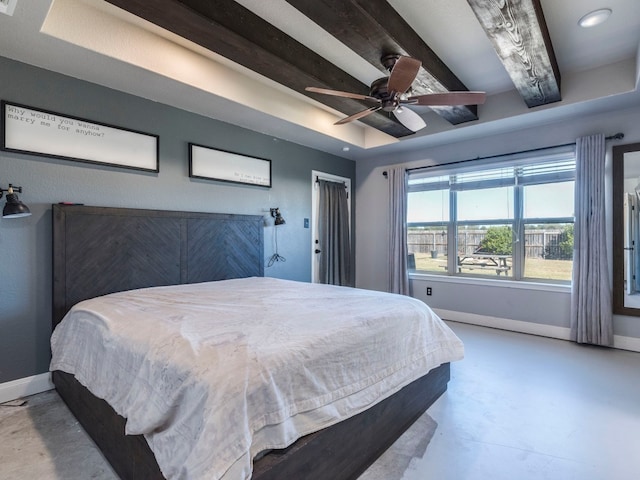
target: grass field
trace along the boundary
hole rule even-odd
[[[525,278],[536,279],[545,279],[571,281],[572,273],[572,261],[568,260],[549,260],[538,258],[525,258]],[[415,253],[416,266],[416,270],[436,272],[446,272],[447,256],[439,256],[433,259],[430,254],[424,253]],[[498,277],[496,270],[487,267],[470,270],[465,268],[462,273],[472,275],[493,276]],[[498,276],[504,277],[504,272]],[[511,276],[511,272],[506,276]]]

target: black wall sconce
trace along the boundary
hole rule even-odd
[[[20,201],[16,192],[22,193],[22,187],[15,187],[10,183],[8,189],[4,189],[0,188],[0,199],[5,191],[6,193],[6,203],[3,209],[3,218],[18,218],[32,215],[29,209],[25,204]]]
[[[270,211],[271,217],[275,218],[274,225],[277,226],[282,225],[286,223],[279,210],[279,208],[271,208]]]
[[[278,242],[277,235],[279,229],[275,228],[274,227],[273,231],[275,247],[275,252],[270,258],[267,263],[266,267],[272,267],[275,263],[280,262],[286,262],[286,258],[278,254]],[[270,208],[270,214],[274,219],[274,226],[278,226],[283,225],[286,223],[279,210],[279,208]]]

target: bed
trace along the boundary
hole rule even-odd
[[[434,348],[421,346],[432,365],[417,358],[401,364],[407,372],[387,387],[384,396],[377,389],[382,380],[337,387],[332,392],[341,392],[330,401],[308,408],[292,409],[293,401],[285,401],[287,415],[266,423],[286,432],[282,445],[271,439],[259,443],[260,429],[251,428],[237,438],[249,439],[238,465],[216,470],[168,466],[167,457],[178,457],[182,441],[171,443],[171,424],[163,423],[154,429],[142,424],[140,434],[125,435],[125,429],[143,423],[139,411],[125,421],[127,405],[121,401],[127,392],[109,386],[122,375],[113,359],[126,359],[125,351],[111,351],[113,357],[98,367],[82,369],[87,360],[68,345],[85,345],[79,336],[82,324],[95,336],[112,329],[136,349],[133,339],[138,335],[127,319],[131,318],[162,334],[176,327],[182,333],[164,344],[181,351],[180,366],[201,348],[202,337],[183,333],[195,325],[206,325],[198,315],[209,298],[213,309],[227,302],[230,308],[225,317],[241,311],[243,303],[259,310],[283,305],[289,296],[306,316],[302,345],[287,343],[296,335],[290,325],[272,319],[250,329],[244,327],[241,344],[264,344],[259,353],[235,355],[253,368],[246,376],[273,376],[281,368],[302,365],[312,374],[286,373],[297,387],[307,382],[310,390],[342,374],[332,373],[325,379],[313,376],[314,360],[300,360],[320,342],[332,346],[344,340],[353,351],[359,349],[353,338],[337,331],[319,341],[308,336],[314,330],[330,332],[343,321],[330,322],[317,316],[316,297],[327,296],[334,305],[348,289],[347,302],[329,316],[376,301],[379,310],[397,311],[401,298],[373,292],[263,278],[263,217],[77,206],[53,205],[53,323],[55,328],[67,316],[52,338],[54,353],[52,377],[58,392],[122,479],[163,479],[159,463],[170,478],[196,478],[205,471],[212,478],[251,478],[260,480],[290,478],[319,479],[356,479],[385,449],[447,389],[450,361],[460,359],[463,349],[455,337],[448,337],[443,358]],[[182,451],[202,451],[200,458],[215,456],[207,453],[208,443],[223,444],[214,436],[222,421],[217,418],[209,432],[206,421],[193,422],[210,442],[183,446]],[[361,318],[355,309],[347,316],[368,327],[373,344],[390,334],[383,321],[376,322],[382,330],[377,334],[374,319]],[[162,416],[185,417],[176,405],[186,405],[185,397],[198,389],[191,386],[183,390],[166,388],[165,397],[175,391],[179,398]],[[232,357],[240,348],[231,342],[240,330],[233,328],[217,335],[225,338],[225,353],[213,364]],[[238,410],[245,411],[257,404],[269,405],[280,393],[260,394],[261,402],[250,401]],[[162,312],[171,312],[170,318],[191,316],[191,323],[154,322]],[[100,370],[105,379],[102,390],[88,380],[87,370]],[[317,371],[328,369],[338,353],[328,350]],[[256,310],[234,316],[234,323],[257,317]],[[298,357],[290,361],[278,352],[297,351]],[[275,364],[267,363],[265,349],[275,352]],[[111,337],[101,337],[97,345],[111,345]],[[213,384],[229,383],[229,375],[213,380]],[[234,409],[225,418],[237,418],[236,403],[230,403]],[[138,359],[154,357],[144,348]],[[402,343],[415,335],[396,335]],[[342,365],[350,361],[347,355],[334,363]],[[64,335],[71,337],[71,343],[57,342]],[[321,419],[317,425],[308,422],[310,417]],[[343,409],[338,402],[348,403],[352,410]],[[171,367],[164,370],[160,378],[166,378]],[[317,393],[308,398],[329,397]],[[185,309],[174,310],[181,301]],[[113,311],[121,312],[118,323]],[[175,428],[182,432],[185,428],[182,423]],[[267,414],[257,412],[260,420]],[[272,408],[269,415],[282,409]]]

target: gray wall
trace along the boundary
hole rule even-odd
[[[7,101],[160,135],[160,172],[156,174],[29,155],[0,152],[0,186],[6,188],[9,182],[25,188],[19,198],[30,207],[33,216],[20,219],[0,219],[0,383],[48,371],[51,312],[51,204],[64,201],[104,206],[250,214],[265,214],[264,209],[279,207],[287,223],[277,231],[279,252],[287,260],[265,269],[265,275],[310,282],[311,248],[310,229],[304,229],[303,220],[311,217],[311,170],[318,170],[350,178],[355,182],[355,166],[354,162],[170,107],[0,57],[0,98]],[[188,178],[188,141],[272,160],[272,189]],[[265,259],[273,253],[273,227],[265,227]]]
[[[625,135],[624,141],[608,142],[608,162],[606,178],[608,221],[608,259],[611,266],[611,146],[640,141],[640,109],[636,107],[592,116],[579,115],[561,122],[476,139],[408,153],[390,158],[378,157],[357,163],[357,183],[356,236],[358,287],[382,290],[387,289],[388,263],[388,198],[387,181],[381,173],[390,165],[404,165],[409,168],[446,163],[574,142],[577,137],[597,133],[613,134],[622,131]],[[442,280],[436,276],[414,277],[411,283],[413,295],[440,309],[565,328],[570,326],[570,289],[526,290],[497,286],[482,285],[477,282]],[[614,334],[640,338],[640,318],[614,315]],[[433,296],[426,296],[426,286],[432,287]]]

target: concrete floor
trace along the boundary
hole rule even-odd
[[[465,344],[465,360],[452,365],[452,378],[448,392],[427,411],[438,424],[436,433],[424,455],[415,459],[404,472],[394,478],[405,480],[474,480],[478,479],[505,480],[636,480],[640,478],[640,353],[576,345],[570,342],[458,324],[450,324]]]
[[[465,343],[466,359],[453,364],[449,390],[359,480],[545,480],[637,480],[640,475],[640,354],[579,345],[567,342],[461,324],[451,323],[452,327]],[[84,479],[112,480],[117,478],[55,393],[47,392],[29,398],[26,407],[0,406],[0,480],[47,479],[79,480]]]

